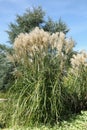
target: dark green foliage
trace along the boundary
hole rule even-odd
[[[6,52],[4,51],[6,48],[6,46],[0,44],[0,89],[2,87],[3,81],[3,77],[5,77],[5,74],[7,70],[7,66],[6,68],[7,64],[6,57]]]
[[[10,23],[9,27],[9,31],[8,29],[7,32],[9,36],[10,43],[14,43],[14,39],[18,36],[18,34],[22,33],[26,33],[26,32],[28,33],[37,26],[44,29],[44,30],[52,33],[56,32],[60,32],[61,31],[65,33],[66,34],[69,30],[64,22],[63,23],[61,19],[60,18],[58,22],[55,22],[51,19],[49,17],[47,21],[45,21],[44,16],[45,16],[45,12],[43,11],[41,7],[36,7],[38,8],[33,8],[33,10],[26,10],[26,11],[22,16],[18,15],[17,14],[15,23]]]
[[[7,60],[7,56],[8,52],[10,55],[12,52],[12,48],[5,45],[0,44],[0,88],[1,90],[5,89],[3,88],[7,86],[5,85],[9,83],[10,84],[10,79],[12,79],[9,77],[10,73],[9,71],[8,71],[11,66],[11,63]],[[9,81],[8,82],[8,77],[9,79],[10,78]],[[9,76],[8,74],[9,72]],[[12,76],[11,75],[11,77],[12,77]]]
[[[54,22],[51,18],[48,18],[48,21],[46,21],[44,26],[43,27],[44,30],[52,33],[59,32],[63,32],[65,35],[69,30],[64,22],[63,23],[61,19],[60,18],[58,22]]]

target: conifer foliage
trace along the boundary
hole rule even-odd
[[[14,23],[10,23],[9,26],[9,30],[8,28],[7,32],[9,36],[9,39],[10,43],[14,43],[14,40],[17,36],[18,35],[21,33],[27,33],[31,31],[36,27],[39,27],[45,30],[46,31],[53,33],[55,32],[59,32],[61,31],[65,33],[66,34],[69,30],[66,24],[63,22],[62,22],[61,18],[58,22],[54,22],[51,18],[48,18],[47,22],[44,17],[45,16],[45,12],[43,11],[41,7],[36,7],[38,8],[33,8],[31,11],[30,9],[26,10],[26,12],[22,15],[17,15],[16,17],[16,21]]]

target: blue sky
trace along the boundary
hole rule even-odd
[[[49,1],[45,0],[0,0],[0,19],[1,17],[0,26],[0,43],[7,44],[8,39],[9,41],[7,33],[4,31],[8,30],[8,26],[10,22],[14,22],[16,18],[16,14],[23,14],[27,8],[32,8],[32,6],[36,7],[40,5],[42,8],[46,13],[46,17],[50,16],[54,21],[57,21],[61,17],[64,22],[66,23],[70,30],[70,31],[67,36],[73,38],[77,44],[75,49],[77,50],[81,50],[85,49],[87,52],[87,0],[47,0]]]

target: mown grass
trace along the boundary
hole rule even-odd
[[[65,121],[65,119],[62,123],[61,121],[61,124],[55,125],[53,127],[49,125],[46,126],[44,125],[33,127],[27,127],[29,128],[24,127],[20,128],[22,127],[16,127],[4,129],[1,130],[87,130],[87,111],[82,111],[81,114],[77,115],[72,115],[69,120]]]

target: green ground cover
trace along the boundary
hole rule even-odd
[[[29,128],[24,127],[20,128],[22,127],[18,127],[16,126],[12,128],[2,129],[5,130],[87,130],[87,111],[82,111],[81,114],[77,115],[72,115],[69,120],[65,121],[63,121],[60,125],[59,127],[59,124],[54,126],[53,127],[48,125],[46,127],[45,125],[33,127],[27,127]]]

